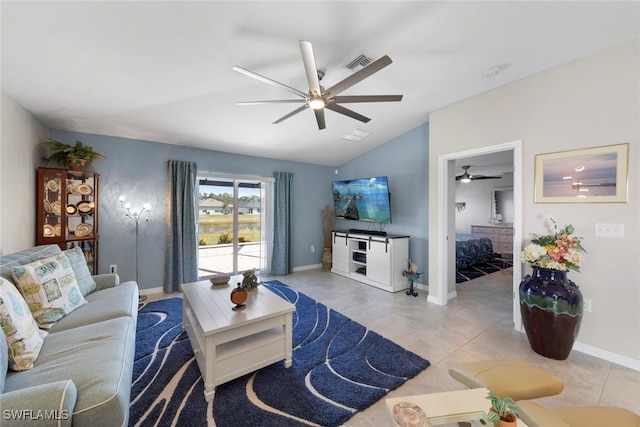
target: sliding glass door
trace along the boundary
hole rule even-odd
[[[200,176],[199,181],[199,208],[198,229],[199,251],[199,275],[201,279],[217,274],[238,274],[254,268],[257,273],[266,273],[270,235],[268,223],[270,204],[268,200],[268,182],[258,179],[237,178],[220,176]]]

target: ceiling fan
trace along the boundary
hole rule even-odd
[[[456,176],[456,181],[459,181],[463,183],[467,183],[474,180],[489,179],[499,179],[503,177],[501,176],[492,176],[476,175],[472,175],[468,173],[468,168],[469,170],[470,166],[462,166],[464,173],[461,175]]]
[[[385,67],[391,64],[392,60],[386,55],[380,58],[341,81],[326,89],[318,84],[324,74],[317,69],[312,44],[308,41],[300,40],[299,43],[309,88],[307,93],[235,65],[233,70],[266,83],[279,87],[298,96],[300,99],[269,100],[263,101],[237,102],[236,105],[251,105],[277,103],[300,103],[304,104],[272,123],[279,123],[309,108],[313,109],[319,129],[326,129],[324,110],[328,109],[365,123],[371,119],[341,105],[347,103],[376,102],[386,102],[401,101],[403,95],[363,95],[337,96],[342,92]]]

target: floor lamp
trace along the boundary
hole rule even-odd
[[[146,217],[145,222],[148,222],[151,208],[151,205],[148,203],[144,203],[142,209],[139,211],[131,211],[131,202],[125,202],[126,198],[124,195],[120,195],[119,198],[120,203],[124,210],[124,213],[127,218],[134,220],[135,224],[135,234],[136,238],[135,247],[135,254],[136,276],[136,282],[139,286],[138,252],[139,244],[139,228],[140,220],[146,212]],[[144,301],[148,297],[140,295],[139,301]]]

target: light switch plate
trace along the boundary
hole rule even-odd
[[[594,228],[594,235],[600,237],[605,237],[624,238],[624,224],[615,224],[595,223]]]

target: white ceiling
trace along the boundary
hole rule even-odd
[[[337,166],[423,123],[435,109],[600,50],[640,37],[640,3],[636,1],[542,2],[447,2],[359,1],[313,2],[309,1],[265,2],[6,2],[2,2],[2,90],[51,128],[157,141],[258,156]],[[309,109],[279,124],[271,123],[298,106],[284,105],[235,106],[237,101],[293,98],[288,92],[232,71],[235,64],[306,92],[307,86],[298,43],[302,39],[312,41],[318,67],[326,73],[322,83],[326,88],[350,75],[344,65],[359,54],[390,56],[394,63],[346,91],[342,95],[404,94],[400,103],[349,104],[352,109],[373,119],[365,124],[330,111],[326,113],[327,129],[319,131],[313,114]],[[372,133],[367,139],[352,143],[341,138],[356,128]],[[494,77],[485,76],[485,69],[502,64],[511,66]]]

